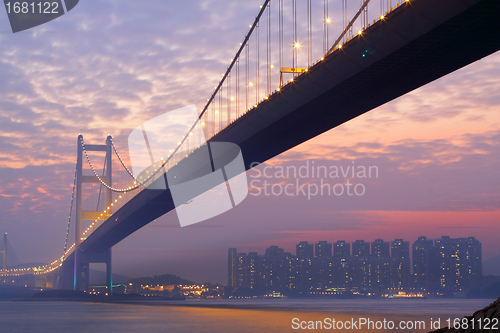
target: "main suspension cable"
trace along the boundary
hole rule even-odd
[[[76,166],[75,168],[74,179],[72,192],[70,205],[68,221],[66,238],[64,248],[63,255],[66,253],[67,249],[68,240],[69,236],[70,226],[71,221],[73,204],[74,200],[74,196],[76,188],[77,168]]]

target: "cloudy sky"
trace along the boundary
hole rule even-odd
[[[366,240],[403,238],[412,242],[420,235],[436,238],[446,234],[455,237],[476,236],[483,244],[483,258],[488,259],[500,254],[498,239],[500,216],[500,57],[497,53],[412,92],[311,140],[267,162],[268,166],[302,166],[308,163],[325,166],[377,166],[378,177],[351,180],[364,185],[366,192],[363,196],[266,196],[251,189],[248,198],[233,210],[192,227],[180,228],[175,212],[169,213],[121,242],[114,249],[114,271],[131,277],[168,273],[199,281],[226,282],[227,248],[236,246],[240,252],[257,251],[262,253],[268,245],[279,245],[291,253],[298,241]],[[127,136],[141,123],[170,110],[192,104],[202,108],[237,49],[259,8],[260,1],[173,1],[83,0],[75,9],[57,20],[25,32],[11,34],[6,12],[0,12],[0,233],[7,232],[21,262],[49,262],[62,255],[76,159],[76,140],[81,132],[88,143],[103,143],[108,133],[112,135],[118,150],[127,156]],[[295,183],[296,179],[270,178],[270,184]],[[299,182],[320,184],[320,179],[310,177]],[[248,178],[265,181],[251,170]],[[117,170],[117,183],[126,178]],[[345,180],[326,179],[332,184]]]

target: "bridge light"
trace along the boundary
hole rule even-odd
[[[300,48],[300,43],[296,42],[298,43],[295,43],[295,48]]]
[[[201,122],[201,126],[205,126],[205,122]]]
[[[231,97],[230,100],[233,101],[234,101],[234,97]]]
[[[326,20],[327,23],[330,23],[331,21],[330,17],[329,19],[328,17]]]
[[[383,20],[385,18],[384,15],[380,15],[380,19]]]
[[[249,82],[249,85],[250,87],[253,86],[253,82]]]
[[[360,30],[358,30],[358,35],[361,35],[362,33],[362,31]]]
[[[275,67],[274,66],[272,63],[270,66],[271,69]]]

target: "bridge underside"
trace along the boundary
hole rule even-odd
[[[241,148],[247,170],[252,162],[263,162],[318,135],[396,98],[495,52],[500,49],[500,1],[496,0],[414,0],[394,11],[383,20],[374,24],[360,36],[355,38],[312,67],[305,73],[286,86],[212,138],[211,142],[223,141],[238,144]],[[81,244],[81,251],[103,252],[140,228],[173,209],[174,205],[169,190],[159,190],[145,189],[109,218]],[[71,260],[66,260],[65,264],[73,264]],[[180,162],[177,168],[183,168]]]
[[[80,248],[77,253],[74,252],[70,254],[61,267],[59,268],[58,279],[55,284],[58,289],[79,290],[88,292],[90,289],[90,263],[102,263],[106,264],[106,282],[105,284],[108,290],[108,294],[112,295],[112,278],[111,255],[111,248],[106,250],[97,252],[95,251],[82,251]],[[77,258],[75,262],[75,255],[77,255]]]

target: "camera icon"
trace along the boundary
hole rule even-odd
[[[248,196],[248,184],[243,157],[238,145],[227,142],[206,142],[202,126],[199,121],[189,134],[190,140],[181,145],[181,141],[198,117],[195,105],[185,107],[171,111],[147,121],[131,132],[128,139],[129,151],[134,177],[150,189],[161,189],[170,190],[181,227],[198,223],[221,214],[231,209],[243,201]],[[165,164],[167,160],[171,161]]]

